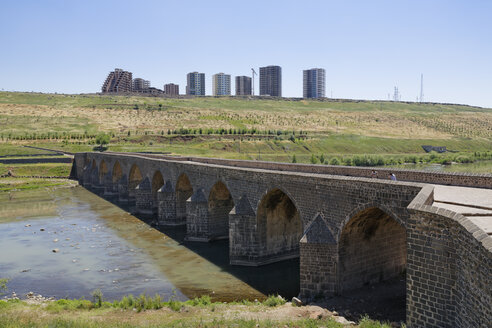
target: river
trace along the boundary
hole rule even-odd
[[[229,301],[243,299],[262,299],[267,295],[276,293],[289,298],[299,293],[299,260],[291,260],[256,268],[252,267],[230,266],[228,262],[228,240],[209,243],[184,242],[185,228],[159,229],[130,214],[125,210],[80,187],[66,188],[0,193],[0,278],[8,278],[8,290],[22,296],[31,291],[47,297],[64,298],[91,298],[92,290],[101,289],[106,300],[118,299],[127,294],[137,295],[143,293],[151,296],[157,293],[168,299],[173,295],[177,299],[182,300],[208,294],[216,301]]]

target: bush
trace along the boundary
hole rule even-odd
[[[270,295],[264,302],[263,300],[263,304],[267,306],[273,307],[285,304],[286,302],[286,300],[280,296],[279,295],[273,296],[275,295]]]
[[[340,162],[338,158],[337,157],[333,157],[330,161],[329,164],[332,165],[340,165]]]

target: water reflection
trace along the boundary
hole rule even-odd
[[[177,298],[182,299],[207,294],[217,300],[228,301],[236,299],[260,299],[269,294],[278,293],[286,297],[296,296],[299,290],[299,260],[292,260],[257,268],[228,265],[228,242],[201,243],[183,242],[185,230],[180,228],[158,230],[147,223],[129,214],[124,210],[80,187],[70,189],[61,189],[46,191],[14,193],[10,201],[8,195],[0,195],[0,250],[0,277],[11,278],[8,285],[10,290],[22,294],[32,291],[48,296],[76,298],[81,297],[89,298],[92,290],[100,288],[107,299],[119,298],[125,294],[158,293],[168,297],[175,291]]]

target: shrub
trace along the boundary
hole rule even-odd
[[[264,302],[263,300],[263,304],[267,306],[273,307],[285,304],[286,302],[286,300],[280,296],[278,295],[270,295]]]
[[[330,161],[329,164],[332,165],[340,165],[340,162],[338,158],[337,157],[333,157]]]

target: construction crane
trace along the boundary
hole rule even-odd
[[[252,73],[252,93],[253,97],[255,95],[254,88],[255,83],[254,82],[254,76],[258,74],[256,72],[253,67],[252,69],[251,67]]]

